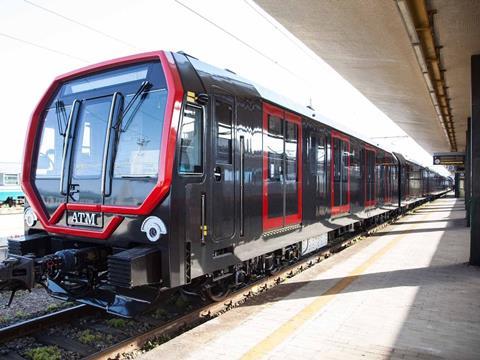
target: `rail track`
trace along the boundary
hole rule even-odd
[[[16,338],[29,335],[43,330],[49,327],[66,322],[76,317],[89,315],[101,310],[85,305],[79,305],[68,308],[27,320],[1,328],[0,331],[0,341],[3,343]]]
[[[153,317],[143,316],[137,320],[129,320],[137,324],[144,323],[150,325],[141,331],[130,334],[120,329],[101,323],[107,315],[101,310],[84,305],[80,305],[6,327],[0,330],[0,343],[4,343],[21,337],[32,336],[42,345],[53,345],[67,350],[72,354],[77,354],[72,358],[84,358],[89,360],[104,359],[121,359],[124,354],[132,353],[152,344],[159,344],[178,334],[214,317],[238,305],[310,267],[354,244],[363,238],[376,232],[397,220],[401,216],[397,216],[356,235],[346,238],[341,237],[329,246],[289,266],[284,267],[273,275],[263,278],[234,292],[221,302],[208,304],[200,303],[194,305],[192,309],[163,320]],[[83,325],[106,334],[110,332],[120,334],[119,340],[100,349],[96,349],[85,345],[77,340],[66,339],[49,331],[53,326],[69,324],[73,321],[81,322],[83,318],[88,318],[96,315],[100,322]],[[5,359],[22,359],[22,355],[7,353]]]

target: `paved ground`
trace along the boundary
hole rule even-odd
[[[9,236],[14,235],[23,234],[24,227],[23,220],[23,212],[16,214],[4,214],[0,215],[0,238]]]
[[[464,202],[450,197],[433,202],[372,237],[338,254],[250,302],[188,332],[143,355],[143,359],[326,359],[480,359],[480,269],[468,266],[469,234],[465,225]]]
[[[0,261],[4,259],[6,255],[6,251],[7,239],[8,236],[17,235],[23,234],[24,229],[23,216],[23,212],[19,213],[13,214],[0,214]]]

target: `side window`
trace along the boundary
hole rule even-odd
[[[334,181],[336,182],[340,182],[341,180],[341,142],[338,138],[334,138]]]
[[[285,145],[286,167],[286,180],[297,180],[297,147],[298,129],[298,125],[287,121],[285,121]]]
[[[203,134],[203,122],[202,109],[191,105],[187,105],[184,110],[182,124],[180,132],[180,145],[179,168],[179,172],[185,174],[202,174],[203,172],[202,144]]]
[[[61,127],[63,120],[69,117],[70,106],[62,108],[65,113],[65,115],[54,108],[50,109],[47,111],[42,132],[38,157],[36,167],[36,176],[44,178],[60,178],[62,159],[62,152],[64,141],[64,127]]]
[[[309,166],[310,172],[313,176],[317,174],[317,136],[313,134],[309,137],[309,142],[308,146],[309,152]]]
[[[349,157],[350,155],[347,142],[343,141],[341,141],[342,146],[342,165],[343,169],[342,176],[342,182],[346,183],[348,180],[348,175]]]
[[[271,181],[282,181],[283,169],[282,171],[283,163],[283,157],[284,147],[283,140],[283,120],[278,117],[269,114],[268,119],[268,138],[267,142],[268,156],[268,179]]]
[[[322,194],[326,193],[326,181],[325,177],[326,171],[326,155],[325,140],[323,136],[319,136],[317,139],[316,152],[316,173],[319,185],[319,189]]]
[[[232,129],[233,107],[231,104],[222,101],[216,98],[215,105],[215,116],[217,128],[216,127],[217,145],[217,163],[228,164],[232,164]]]

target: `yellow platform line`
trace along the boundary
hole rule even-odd
[[[264,339],[258,343],[242,356],[242,360],[258,359],[269,354],[274,349],[283,342],[296,330],[316,314],[354,281],[364,272],[397,244],[401,240],[408,234],[400,234],[393,239],[364,262],[330,288],[319,297],[288,320]],[[421,216],[421,220],[428,218],[431,214]],[[421,225],[416,224],[409,229],[414,229]]]

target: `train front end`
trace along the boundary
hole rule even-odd
[[[31,289],[35,283],[41,283],[55,297],[89,303],[120,315],[131,316],[141,311],[156,299],[160,290],[177,284],[176,273],[170,267],[171,252],[169,238],[170,214],[170,191],[176,142],[176,133],[183,96],[182,85],[171,53],[160,51],[120,59],[95,65],[61,76],[54,81],[34,111],[27,134],[22,177],[22,187],[26,195],[25,216],[25,237],[9,240],[9,257],[0,264],[0,289],[7,290]]]

